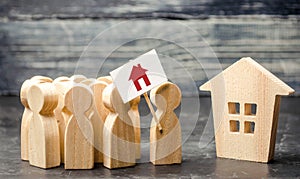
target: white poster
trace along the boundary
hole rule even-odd
[[[135,59],[130,61],[122,66],[110,72],[111,77],[113,78],[113,82],[117,88],[117,89],[121,96],[124,103],[129,101],[163,83],[164,82],[168,81],[167,77],[163,69],[158,56],[154,49],[140,56]]]

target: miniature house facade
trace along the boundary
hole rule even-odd
[[[146,73],[147,69],[142,68],[140,64],[136,65],[138,66],[133,66],[129,79],[129,81],[132,80],[134,84],[137,91],[140,91],[142,89],[140,83],[139,84],[139,79],[143,79],[146,85],[147,86],[151,85],[151,84],[148,77]]]
[[[280,95],[289,95],[295,91],[252,59],[248,57],[241,59],[213,78],[201,86],[199,90],[207,91],[211,91],[212,105],[213,109],[216,151],[218,157],[252,161],[261,162],[267,162],[273,159],[275,146],[277,126],[278,122],[280,99]]]

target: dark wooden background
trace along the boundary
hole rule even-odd
[[[252,57],[296,90],[295,96],[299,96],[300,84],[300,2],[296,0],[255,0],[251,1],[197,0],[190,1],[180,0],[165,1],[157,0],[143,0],[139,1],[129,0],[104,0],[100,1],[90,0],[53,0],[49,1],[31,0],[1,0],[0,5],[0,95],[17,95],[23,81],[35,75],[45,75],[55,78],[62,75],[70,76],[79,71],[90,77],[95,77],[95,70],[98,76],[107,74],[110,70],[118,66],[152,48],[156,48],[159,52],[172,58],[185,67],[195,82],[195,86],[201,85],[207,78],[205,71],[215,74],[219,72],[219,64],[215,62],[216,56],[222,68],[226,68],[240,58],[246,56]],[[183,43],[188,42],[188,47],[194,51],[201,50],[197,43],[203,38],[213,53],[204,54],[198,54],[206,65],[204,70],[202,66],[195,62],[195,57],[177,45],[156,39],[138,39],[119,46],[115,46],[116,42],[121,42],[126,38],[126,34],[139,33],[150,35],[156,34],[161,37],[171,36]],[[178,67],[167,64],[163,62],[164,67],[167,72],[180,86],[183,90],[184,95],[198,95],[181,76],[182,72]],[[124,25],[109,31],[110,36],[104,36],[89,49],[88,54],[84,56],[84,62],[78,66],[78,60],[83,51],[96,36],[108,28],[117,25],[123,21],[127,21]],[[198,35],[182,31],[179,24],[187,26],[195,31]],[[99,71],[98,62],[107,59]],[[112,48],[117,48],[108,56]],[[208,93],[198,92],[202,96]]]

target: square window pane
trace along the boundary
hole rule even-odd
[[[229,114],[240,114],[240,104],[238,103],[233,102],[229,102],[228,105]]]
[[[245,121],[244,130],[245,133],[252,133],[253,134],[255,130],[255,122]]]
[[[257,105],[253,103],[246,103],[245,106],[245,113],[244,111],[245,115],[256,115],[257,109]]]
[[[240,126],[240,122],[236,120],[230,120],[230,131],[233,132],[239,132]]]

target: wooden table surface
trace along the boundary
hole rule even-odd
[[[181,165],[163,166],[154,166],[147,162],[148,153],[143,153],[144,163],[139,163],[134,167],[110,170],[105,168],[101,165],[97,165],[93,170],[64,170],[62,166],[46,170],[30,166],[27,162],[20,160],[20,122],[22,111],[22,107],[17,97],[0,97],[0,178],[5,178],[9,177],[14,178],[18,177],[31,178],[76,178],[80,177],[89,178],[117,177],[136,178],[144,177],[149,178],[156,177],[167,178],[165,177],[176,178],[190,178],[209,177],[214,178],[218,177],[227,178],[259,178],[276,177],[280,178],[287,177],[300,177],[300,147],[299,138],[300,112],[296,107],[300,105],[300,98],[291,97],[282,99],[280,111],[275,151],[275,159],[268,164],[259,163],[216,158],[214,141],[203,148],[199,148],[199,141],[208,118],[211,103],[209,97],[199,98],[200,107],[194,98],[183,98],[182,104],[187,104],[188,110],[184,109],[182,105],[177,111],[177,115],[183,116],[180,119],[182,127],[182,134],[184,139],[187,138],[183,144],[183,161]],[[140,107],[141,116],[144,116],[141,121],[142,131],[142,143],[149,141],[149,124],[151,117],[145,103],[143,98]],[[190,110],[198,105],[199,109],[199,116],[195,116]],[[191,119],[195,119],[195,122],[187,122]]]

